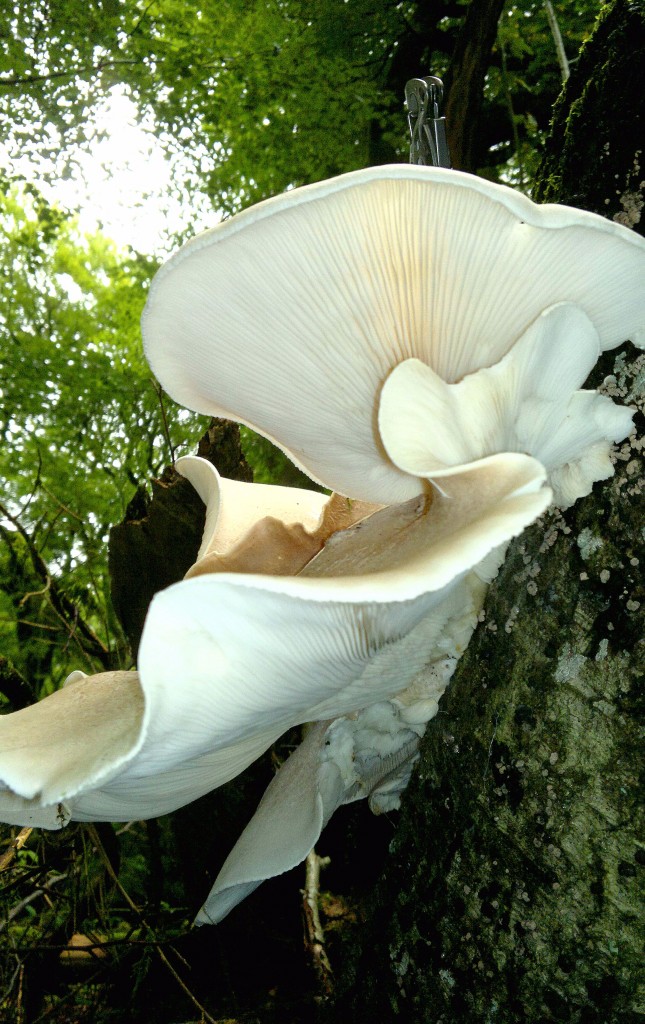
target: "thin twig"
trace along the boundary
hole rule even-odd
[[[513,102],[508,73],[506,48],[502,39],[498,37],[501,61],[502,83],[510,121],[513,138],[514,149],[517,157],[519,176],[519,186],[521,190],[524,186],[525,175],[521,151],[521,146]]]
[[[24,540],[34,569],[44,585],[44,589],[41,593],[47,593],[50,605],[57,618],[62,622],[69,635],[69,641],[74,640],[78,647],[88,660],[92,657],[97,658],[106,669],[110,664],[110,652],[80,615],[77,606],[60,590],[50,576],[47,566],[36,547],[33,539],[17,517],[10,512],[4,504],[0,503],[0,514],[10,521]]]
[[[17,999],[17,1015],[16,1024],[23,1024],[24,1019],[23,996],[24,966],[22,962],[19,967],[19,983]]]
[[[43,587],[41,589],[25,593],[18,604],[19,609],[27,603],[27,601],[33,597],[43,596],[48,593],[51,587],[51,578],[48,574]]]
[[[12,976],[8,986],[7,987],[0,997],[0,1006],[4,1005],[9,998],[13,989],[13,988],[22,968],[22,962],[19,961]]]
[[[313,849],[306,858],[306,874],[305,889],[303,893],[303,911],[305,934],[305,948],[312,961],[320,986],[327,999],[333,994],[333,972],[326,952],[324,932],[320,918],[319,909],[319,893],[320,869],[331,863],[329,858],[320,858]]]
[[[41,483],[40,486],[43,491],[57,504],[62,511],[79,522],[84,525],[85,520],[62,502],[45,484]]]
[[[54,626],[31,621],[26,619],[20,618],[19,622],[21,627],[24,626],[46,630],[52,632],[60,632],[62,628],[61,626]],[[17,619],[6,616],[0,616],[0,622],[15,625]]]
[[[22,514],[24,514],[28,508],[38,491],[41,484],[42,462],[42,457],[39,444],[37,446],[36,451],[38,463],[36,477],[31,491],[26,501],[22,507]]]
[[[563,84],[567,81],[570,76],[570,69],[564,45],[563,39],[555,11],[550,0],[544,0],[549,25],[553,38]]]
[[[96,65],[92,65],[76,68],[66,71],[51,72],[21,76],[12,76],[0,77],[0,88],[17,86],[30,85],[62,78],[72,78],[82,76],[88,73],[98,75],[104,70],[123,65],[135,65],[142,62],[138,59],[116,59],[112,61],[100,62]]]
[[[13,840],[9,847],[0,858],[0,873],[5,872],[13,862],[19,850],[23,848],[32,832],[33,828],[24,826]]]
[[[41,896],[46,897],[50,886],[57,884],[68,877],[68,872],[47,878],[47,886],[38,887],[16,905],[7,913],[4,921],[0,922],[0,933],[7,929],[11,921],[15,919],[22,911],[36,899]]]
[[[169,449],[172,464],[175,460],[175,450],[171,441],[167,417],[163,399],[164,392],[162,387],[154,378],[152,381],[153,387],[157,395],[159,402],[162,418],[164,436]]]

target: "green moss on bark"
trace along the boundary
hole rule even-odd
[[[642,0],[621,0],[603,7],[595,32],[583,48],[565,88],[555,106],[550,136],[534,190],[536,201],[564,203],[584,208],[634,226],[635,207],[642,201],[642,152],[645,136],[642,88],[639,83],[645,50],[645,5]]]

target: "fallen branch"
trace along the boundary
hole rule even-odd
[[[9,847],[0,858],[0,873],[6,871],[14,861],[18,851],[23,848],[27,841],[33,830],[31,827],[24,827],[12,841]]]
[[[6,930],[11,922],[29,905],[40,896],[47,897],[51,887],[68,878],[68,872],[55,876],[50,876],[47,880],[47,885],[38,887],[27,896],[17,903],[6,915],[5,920],[0,922],[0,933]]]

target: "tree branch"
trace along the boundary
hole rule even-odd
[[[87,656],[97,659],[104,668],[109,668],[111,663],[111,653],[81,616],[77,605],[61,591],[56,582],[51,576],[47,566],[37,549],[32,538],[21,523],[4,505],[0,502],[0,514],[11,522],[25,542],[34,570],[44,585],[44,590],[37,593],[46,593],[51,607],[68,632],[70,640],[75,639],[79,647]]]

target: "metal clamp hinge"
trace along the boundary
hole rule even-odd
[[[441,109],[444,93],[442,80],[433,76],[422,78],[413,78],[406,84],[405,95],[411,139],[410,148],[410,163],[450,168],[451,162],[446,136],[445,117],[441,116]]]

